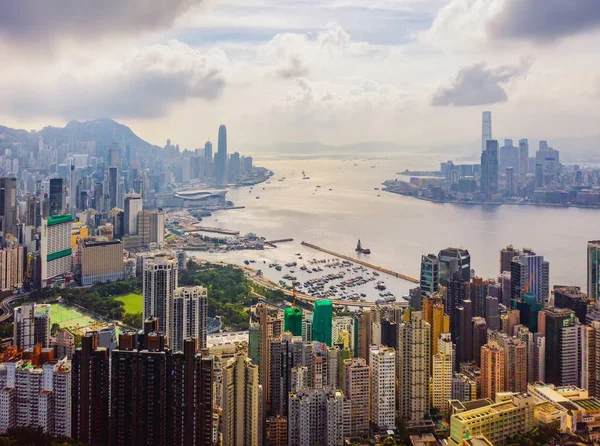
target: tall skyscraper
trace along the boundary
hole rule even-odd
[[[454,358],[452,341],[449,333],[443,333],[440,338],[438,344],[438,349],[437,353],[433,355],[432,378],[432,397],[431,406],[443,411],[447,408],[448,400],[452,399],[453,371]]]
[[[192,338],[197,339],[199,348],[206,348],[207,326],[207,312],[208,304],[207,289],[200,286],[188,286],[177,288],[174,293],[173,302],[172,316],[169,329],[169,347],[174,352],[183,351],[184,343],[185,339]]]
[[[136,235],[138,232],[138,216],[139,212],[143,210],[142,203],[142,199],[141,195],[137,194],[130,194],[125,197],[124,204],[124,229],[125,235]]]
[[[492,140],[492,120],[491,111],[484,111],[482,114],[482,144],[481,149],[482,151],[486,150],[487,141]]]
[[[172,318],[173,300],[177,284],[178,270],[178,264],[177,259],[171,256],[163,255],[156,255],[158,256],[144,258],[143,286],[144,309],[143,314],[144,320],[154,317],[158,318],[158,330],[162,333],[170,333],[169,325]],[[167,337],[167,342],[171,341]]]
[[[66,181],[62,178],[53,178],[48,180],[48,191],[45,198],[47,203],[44,207],[45,209],[44,216],[48,217],[51,216],[64,214],[67,210],[66,195]]]
[[[519,142],[519,166],[518,171],[519,177],[519,181],[522,185],[525,183],[527,175],[529,169],[528,165],[529,159],[529,144],[527,139],[520,139]]]
[[[2,177],[0,180],[0,232],[5,236],[9,234],[17,235],[17,178]]]
[[[333,315],[332,302],[329,300],[316,300],[314,307],[312,335],[312,340],[322,342],[330,346],[332,345],[332,321]]]
[[[549,308],[544,311],[545,319],[545,382],[560,386],[579,385],[579,337],[580,333],[575,314],[572,310],[561,308]]]
[[[587,272],[588,276],[587,285],[587,292],[588,296],[598,302],[600,299],[600,239],[595,241],[589,241],[587,245]]]
[[[49,347],[51,326],[50,319],[50,305],[42,304],[26,304],[14,308],[14,316],[13,335],[14,343],[18,348],[23,350],[32,348],[40,343],[44,348]]]
[[[227,180],[227,163],[228,159],[227,150],[227,131],[225,125],[221,125],[219,128],[218,141],[218,150],[216,158],[215,175],[216,181],[218,185],[223,185]]]
[[[108,183],[109,205],[109,210],[116,208],[120,208],[119,195],[119,167],[115,166],[110,166],[108,172]]]
[[[438,291],[439,287],[439,277],[440,263],[438,257],[433,254],[422,255],[421,264],[420,283],[421,295],[424,297],[429,295]]]
[[[76,350],[72,362],[73,369],[72,374],[72,432],[73,438],[83,443],[92,445],[109,444],[109,379],[110,375],[109,362],[109,350],[98,346],[98,332],[87,332],[82,338],[82,347]]]
[[[445,285],[453,276],[457,271],[464,282],[469,282],[471,278],[471,266],[470,262],[471,260],[469,251],[465,249],[449,247],[440,251],[438,254],[440,265],[440,284]]]
[[[377,430],[384,430],[395,429],[395,415],[396,393],[395,381],[396,359],[396,352],[391,348],[373,346],[370,351],[370,365],[372,369],[371,418],[371,422]]]
[[[351,435],[368,435],[370,423],[370,414],[369,409],[370,405],[371,383],[371,369],[364,359],[359,358],[349,359],[344,361],[344,369],[345,373],[344,384],[344,391],[345,395],[350,401],[352,406],[351,417]]]
[[[287,396],[291,389],[291,372],[294,367],[301,365],[306,365],[304,361],[303,346],[302,337],[292,337],[290,333],[285,333],[278,338],[270,341],[270,371],[269,388],[270,412],[275,415],[287,415]]]
[[[481,153],[481,192],[485,199],[491,199],[494,194],[498,193],[498,172],[499,168],[498,157],[498,142],[494,140],[487,141],[485,150]]]
[[[515,249],[512,245],[508,245],[500,251],[500,275],[504,272],[511,272],[511,262],[514,257],[518,256],[521,252],[517,249]]]
[[[516,190],[514,174],[514,168],[512,167],[507,167],[506,170],[506,194],[509,198],[515,195]]]
[[[211,165],[213,160],[213,147],[212,142],[208,141],[205,143],[204,152],[204,159],[205,165]]]
[[[511,298],[514,300],[521,300],[528,287],[528,292],[535,295],[537,302],[542,303],[547,303],[550,297],[549,278],[549,262],[545,261],[543,256],[532,253],[526,253],[514,258],[511,262]]]
[[[423,313],[418,311],[410,311],[409,322],[402,322],[399,327],[398,346],[397,354],[398,358],[397,365],[398,391],[397,395],[399,415],[407,420],[409,425],[418,425],[423,421],[430,408],[429,385],[431,361],[430,349],[431,325],[423,320]]]
[[[481,398],[487,398],[495,400],[497,393],[504,391],[505,381],[505,354],[503,349],[494,340],[481,347]]]

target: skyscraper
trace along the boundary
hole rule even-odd
[[[528,292],[535,295],[537,302],[542,303],[547,303],[550,297],[549,278],[549,262],[545,261],[543,256],[534,254],[533,252],[520,255],[511,261],[511,298],[514,300],[521,300],[528,287]]]
[[[50,305],[44,304],[26,304],[14,308],[14,318],[13,335],[14,343],[18,348],[23,350],[35,347],[37,344],[41,344],[43,348],[49,347],[51,325],[50,320]]]
[[[423,320],[423,313],[419,311],[410,311],[409,322],[402,322],[399,327],[397,372],[398,384],[398,407],[400,416],[408,421],[409,426],[421,424],[430,408],[429,385],[431,361],[430,349],[431,325]],[[375,374],[375,365],[373,365]]]
[[[371,421],[377,430],[384,430],[395,429],[395,413],[396,391],[395,385],[396,353],[392,348],[373,346],[370,351],[370,365],[372,369]]]
[[[482,114],[482,150],[483,152],[486,148],[487,141],[492,140],[492,120],[491,111],[484,111]]]
[[[302,336],[302,310],[298,307],[289,307],[284,309],[284,330],[291,332],[293,336]]]
[[[116,208],[120,208],[119,197],[119,167],[115,166],[110,166],[108,172],[108,183],[109,205],[109,210]]]
[[[350,399],[352,408],[351,415],[351,435],[368,435],[370,422],[369,403],[371,388],[371,369],[364,359],[359,358],[349,359],[344,361],[345,376],[344,381],[344,391],[346,398]]]
[[[48,212],[43,215],[47,216],[61,215],[67,211],[66,198],[66,184],[64,178],[53,178],[49,180],[47,200],[48,204],[47,208]]]
[[[270,345],[270,371],[269,394],[271,413],[275,415],[287,415],[287,396],[291,389],[291,372],[293,368],[299,365],[305,365],[304,359],[302,338],[291,336],[290,333],[285,333],[277,339],[272,339]]]
[[[495,400],[497,393],[504,391],[505,379],[504,375],[505,371],[505,356],[504,351],[494,340],[481,347],[481,398],[487,398]]]
[[[130,194],[125,197],[124,206],[124,229],[125,235],[136,235],[138,232],[138,215],[141,210],[142,212],[142,199],[141,195],[137,194]]]
[[[439,288],[439,277],[440,263],[438,257],[433,254],[422,255],[421,264],[420,283],[421,295],[424,297],[429,295],[429,294],[437,292]]]
[[[162,333],[170,333],[169,325],[172,317],[173,300],[176,286],[177,286],[178,268],[177,259],[171,256],[163,255],[156,255],[158,256],[144,258],[143,287],[143,299],[144,297],[143,314],[144,320],[154,317],[158,318],[158,330]],[[167,342],[171,341],[167,337]]]
[[[466,249],[449,247],[440,251],[438,254],[440,265],[440,284],[446,285],[448,280],[453,277],[454,273],[458,272],[464,282],[469,282],[471,278],[471,267],[470,262],[471,260],[469,251]]]
[[[205,143],[204,152],[204,159],[205,165],[211,165],[213,160],[213,147],[212,142],[208,141]]]
[[[587,245],[587,272],[588,276],[587,283],[587,292],[588,296],[598,302],[600,299],[600,239],[595,241],[589,241]]]
[[[498,142],[494,140],[487,141],[485,150],[481,153],[481,192],[484,198],[488,200],[491,199],[494,194],[498,193],[498,172],[499,168],[498,159]]]
[[[17,179],[15,178],[2,177],[0,180],[0,232],[5,236],[9,234],[17,235]]]
[[[219,128],[218,141],[218,150],[216,158],[215,172],[215,176],[217,184],[222,185],[226,183],[227,177],[227,163],[228,159],[227,150],[227,131],[225,125],[221,125]]]
[[[109,436],[109,385],[110,370],[109,365],[109,353],[106,348],[98,347],[98,334],[94,332],[87,332],[82,338],[82,348],[76,350],[72,362],[72,434],[75,439],[86,444],[108,444]]]
[[[561,308],[547,308],[545,312],[545,355],[546,359],[545,368],[545,382],[560,386],[579,385],[579,329],[575,315],[572,310]]]
[[[332,345],[332,319],[333,315],[332,302],[329,300],[316,300],[314,307],[312,335],[312,340],[322,342],[330,346]]]
[[[184,344],[184,340],[190,338],[198,339],[198,345],[201,349],[206,347],[207,327],[207,315],[208,301],[206,288],[199,286],[188,286],[175,289],[173,300],[172,318],[169,325],[169,347],[174,352],[183,351]]]
[[[321,445],[342,446],[344,441],[344,396],[341,391],[330,388],[322,389],[305,389],[289,393],[288,446]]]
[[[519,142],[519,169],[518,167],[519,180],[521,184],[525,183],[528,171],[529,153],[529,144],[527,139],[520,139]]]
[[[446,409],[448,402],[452,397],[453,367],[454,359],[452,342],[449,333],[443,333],[438,343],[438,349],[437,353],[433,355],[432,378],[432,397],[431,406],[442,411]]]

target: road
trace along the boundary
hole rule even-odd
[[[17,300],[21,299],[29,294],[19,294],[17,295],[10,296],[4,299],[0,303],[0,322],[5,322],[13,316],[13,309],[10,304]]]

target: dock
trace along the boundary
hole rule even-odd
[[[286,239],[282,239],[266,241],[264,243],[272,247],[277,247],[276,244],[286,242],[291,242],[295,239],[291,238],[284,238]]]
[[[196,228],[192,230],[186,230],[185,233],[190,233],[205,232],[222,234],[229,235],[238,235],[241,233],[238,231],[230,230],[226,229],[210,227],[198,226],[193,226]]]
[[[420,283],[420,280],[405,274],[399,273],[386,268],[381,267],[364,261],[329,250],[313,244],[302,241],[301,243],[302,245],[322,252],[357,264],[373,269],[378,271],[416,284]]]

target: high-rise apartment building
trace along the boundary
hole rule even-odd
[[[71,235],[72,223],[73,217],[69,214],[64,215],[57,215],[42,219],[42,225],[40,243],[41,267],[41,284],[43,288],[57,284],[58,285],[69,281],[72,274],[72,260]]]
[[[144,310],[143,312],[144,320],[153,317],[158,318],[158,330],[162,333],[169,333],[169,323],[172,319],[173,299],[177,285],[178,269],[178,262],[174,257],[166,255],[159,255],[151,257],[144,257],[143,286]]]
[[[545,321],[545,382],[561,386],[578,385],[580,373],[579,366],[579,354],[580,342],[579,338],[580,332],[575,314],[572,310],[561,308],[549,308],[544,311]]]
[[[439,277],[440,263],[438,257],[433,254],[428,254],[427,256],[423,255],[421,261],[420,283],[421,295],[424,297],[429,295],[438,291],[439,287]]]
[[[494,400],[497,393],[505,391],[505,353],[503,348],[499,346],[497,342],[492,341],[481,347],[481,397]]]
[[[17,178],[11,177],[0,177],[0,233],[5,236],[10,234],[17,235]]]
[[[51,326],[50,317],[50,305],[42,304],[25,304],[14,309],[14,316],[13,335],[14,343],[18,348],[23,350],[33,348],[40,343],[44,348],[49,347]]]
[[[449,400],[452,399],[453,379],[453,370],[454,358],[452,341],[449,333],[443,333],[439,340],[437,353],[433,355],[432,368],[432,395],[431,406],[441,411],[445,411]]]
[[[207,289],[200,286],[190,286],[184,287],[176,288],[174,293],[172,315],[169,325],[169,347],[173,352],[183,351],[184,343],[184,339],[193,338],[197,339],[199,348],[206,348],[207,326],[207,317],[208,302]]]
[[[482,152],[486,149],[488,140],[489,142],[492,138],[492,120],[491,111],[484,111],[482,114]]]
[[[87,332],[82,338],[81,348],[76,350],[72,362],[72,434],[73,438],[83,443],[92,445],[109,444],[109,380],[110,376],[109,359],[109,353],[107,349],[98,346],[98,334],[94,332]]]
[[[438,353],[438,343],[442,333],[450,333],[450,317],[446,314],[443,302],[441,298],[425,297],[423,299],[422,306],[423,320],[429,324],[431,328],[430,345],[430,354],[432,356]]]
[[[600,300],[600,239],[595,241],[589,241],[587,244],[587,292],[588,296],[596,301]]]
[[[15,291],[20,289],[23,287],[23,283],[25,259],[25,250],[23,246],[13,241],[7,243],[5,248],[0,249],[0,290],[5,292],[8,291]]]
[[[262,387],[259,382],[258,366],[253,364],[244,351],[238,351],[234,357],[227,360],[223,368],[223,392],[221,424],[221,431],[223,435],[223,444],[251,446],[259,446],[263,443],[260,434],[260,428],[262,424],[261,401]]]
[[[322,342],[330,346],[332,345],[332,325],[333,313],[332,302],[329,300],[316,300],[314,307],[312,335],[312,340]]]
[[[293,336],[289,333],[285,333],[277,338],[272,338],[270,344],[269,396],[270,406],[270,412],[275,415],[279,414],[284,416],[287,415],[287,396],[291,389],[291,372],[294,367],[301,365],[306,365],[304,361],[304,348],[302,338],[297,336]],[[313,370],[313,375],[317,373]],[[322,377],[321,372],[318,377]]]
[[[373,346],[370,351],[370,364],[372,371],[371,404],[371,421],[375,429],[380,430],[384,430],[395,429],[396,385],[395,387],[396,354],[395,350],[391,348]]]
[[[344,393],[351,403],[351,435],[368,435],[370,423],[370,406],[371,384],[371,369],[364,359],[359,358],[349,359],[344,361],[344,371],[345,375],[344,382]]]
[[[138,235],[138,215],[143,209],[142,203],[142,199],[141,195],[137,194],[130,194],[125,197],[124,204],[124,229],[125,235]]]
[[[498,142],[494,140],[487,141],[485,150],[481,153],[481,192],[484,198],[488,200],[498,193],[498,172],[499,168],[498,157]]]
[[[226,183],[227,179],[227,163],[228,159],[227,150],[227,131],[225,125],[221,125],[219,128],[218,141],[218,151],[216,155],[215,162],[215,175],[216,181],[218,185],[222,185]]]
[[[430,401],[429,384],[431,365],[430,345],[431,325],[423,320],[423,313],[418,311],[411,311],[407,322],[401,322],[399,329],[397,359],[398,397],[398,408],[400,416],[407,420],[409,425],[418,425],[423,421],[430,408]]]

